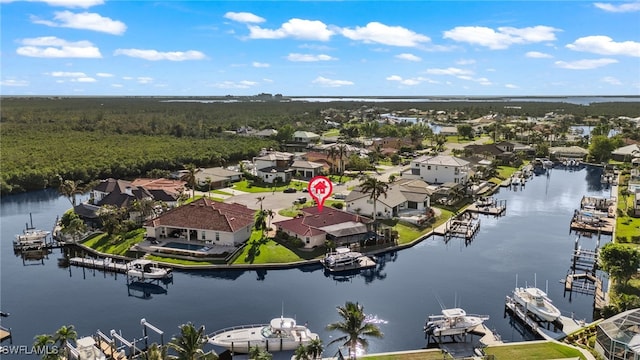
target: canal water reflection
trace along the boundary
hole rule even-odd
[[[57,263],[62,254],[57,249],[42,263],[25,267],[21,258],[14,256],[11,242],[32,214],[35,226],[49,229],[70,205],[69,201],[50,190],[2,197],[1,206],[1,310],[12,314],[1,321],[3,326],[13,328],[14,344],[31,346],[34,335],[54,332],[62,325],[73,324],[81,336],[95,333],[99,329],[106,333],[113,329],[120,331],[125,338],[133,339],[141,336],[140,318],[144,319],[165,331],[165,342],[178,332],[178,326],[189,321],[206,327],[207,332],[235,325],[267,322],[282,312],[319,333],[325,345],[339,335],[325,331],[326,324],[339,320],[335,307],[355,300],[363,305],[366,312],[376,319],[385,335],[383,339],[370,341],[369,353],[423,348],[426,344],[423,329],[426,316],[441,312],[440,301],[447,307],[461,306],[470,313],[489,314],[490,318],[485,324],[499,333],[504,341],[519,341],[533,337],[504,315],[504,301],[516,284],[516,274],[520,286],[537,284],[541,289],[548,285],[548,294],[564,315],[592,321],[593,297],[583,295],[563,296],[563,280],[569,269],[575,236],[569,233],[570,220],[583,195],[608,197],[611,193],[600,184],[600,168],[576,170],[552,169],[549,174],[535,177],[517,191],[503,189],[494,197],[507,201],[506,215],[500,218],[482,217],[480,231],[471,244],[455,238],[445,243],[442,237],[431,237],[408,249],[385,254],[374,271],[348,276],[337,277],[326,275],[319,265],[287,270],[209,271],[175,272],[172,284],[160,284],[147,292],[128,287],[124,276],[77,268],[60,268]],[[595,248],[595,238],[580,240],[584,248]],[[331,357],[338,349],[333,344],[324,354]]]

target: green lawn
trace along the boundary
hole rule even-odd
[[[498,174],[498,178],[503,179],[503,180],[508,178],[512,176],[517,170],[518,172],[518,168],[507,166],[498,166],[497,170]]]
[[[302,260],[294,252],[271,239],[261,239],[262,235],[260,231],[256,231],[254,230],[247,244],[239,255],[232,264],[257,264],[280,263],[288,263]]]
[[[513,359],[524,360],[541,360],[552,359],[575,358],[585,359],[585,358],[580,351],[571,347],[562,344],[551,342],[543,342],[541,343],[526,344],[518,345],[489,347],[485,349],[486,354],[490,355],[494,355],[496,360],[509,360]]]
[[[146,231],[143,227],[142,229],[137,229],[125,234],[124,236],[117,235],[109,236],[105,233],[99,234],[90,238],[83,243],[83,245],[87,246],[97,251],[108,254],[119,255],[125,255],[133,245],[143,241],[145,237]]]
[[[640,218],[636,218],[626,215],[627,209],[632,209],[633,205],[633,196],[629,196],[623,197],[621,191],[623,190],[619,190],[618,197],[618,212],[616,220],[616,238],[619,239],[626,238],[627,241],[631,241],[633,236],[638,236],[640,233]],[[622,216],[618,215],[621,213],[625,215]],[[624,204],[626,199],[626,205]]]
[[[296,180],[292,180],[289,184],[285,184],[274,188],[273,186],[268,186],[268,184],[263,184],[263,186],[256,185],[255,183],[248,180],[243,180],[233,184],[233,189],[249,193],[258,193],[265,192],[282,191],[287,188],[291,187],[300,190],[307,187],[307,182],[300,181]]]
[[[168,263],[172,264],[187,265],[212,265],[216,263],[205,261],[186,260],[180,259],[167,257],[163,257],[152,255],[150,255],[146,257],[147,259],[155,261]]]
[[[486,355],[494,355],[496,360],[510,360],[514,359],[523,360],[544,360],[555,359],[576,358],[585,359],[580,351],[565,345],[551,342],[541,342],[543,343],[523,344],[489,347],[485,349]],[[454,359],[448,354],[444,354],[439,350],[421,350],[413,352],[403,352],[395,354],[367,355],[361,357],[362,359],[373,360],[443,360]]]

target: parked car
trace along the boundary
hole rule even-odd
[[[294,188],[286,188],[286,189],[282,191],[285,193],[296,193],[297,190]]]
[[[297,200],[296,200],[298,204],[303,204],[307,202],[307,198],[305,197],[299,197],[301,198],[297,198]]]
[[[347,198],[347,195],[345,194],[337,193],[332,196],[336,199],[343,200]]]

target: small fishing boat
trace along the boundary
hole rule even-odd
[[[425,325],[424,330],[427,335],[440,336],[449,336],[468,333],[484,322],[489,319],[489,315],[468,315],[462,308],[452,308],[448,309],[443,309],[441,315],[432,315],[428,317]]]
[[[164,268],[160,267],[157,263],[150,260],[142,259],[134,260],[127,264],[127,275],[131,277],[135,277],[141,279],[163,279],[172,276],[172,271],[168,268]]]
[[[233,352],[248,353],[250,348],[257,347],[271,352],[276,351],[287,351],[294,350],[300,345],[307,345],[313,340],[319,338],[317,333],[313,333],[304,325],[298,325],[295,319],[281,316],[282,317],[272,319],[269,324],[248,325],[225,328],[208,335],[208,342],[213,345],[219,346],[227,349]]]

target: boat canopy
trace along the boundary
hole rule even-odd
[[[271,320],[270,325],[272,328],[282,330],[288,330],[293,329],[296,325],[295,319],[291,318],[286,318],[282,317],[280,318],[276,318]]]

